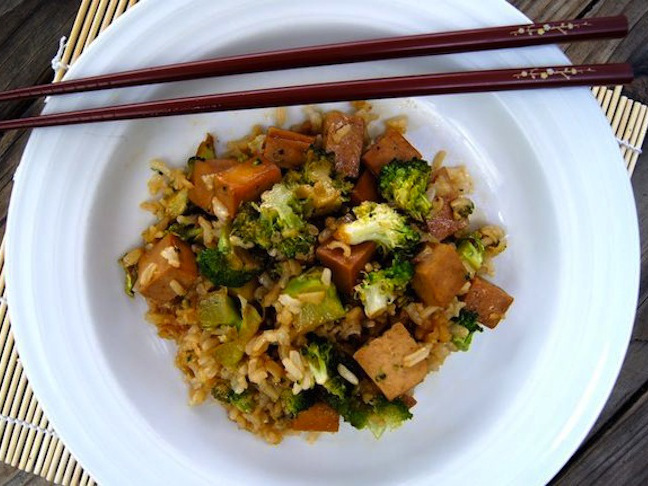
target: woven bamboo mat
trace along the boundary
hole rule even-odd
[[[0,246],[0,340],[0,460],[10,465],[43,477],[55,483],[65,485],[95,485],[94,481],[71,455],[51,427],[30,387],[17,353],[7,313],[7,302],[5,298],[4,240]],[[631,176],[636,165],[648,128],[647,106],[621,95],[621,86],[611,89],[596,86],[593,92],[606,115],[618,140],[626,168]],[[78,14],[67,42],[63,43],[53,63],[56,81],[61,79],[69,65],[73,63],[90,43],[117,18],[138,1],[136,0],[82,0]]]

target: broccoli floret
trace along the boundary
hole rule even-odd
[[[342,204],[348,200],[348,195],[353,187],[352,183],[346,180],[334,171],[334,164],[331,155],[312,149],[307,154],[305,164],[297,171],[290,171],[286,176],[286,180],[293,184],[295,195],[303,202],[305,214],[309,217],[313,215],[318,216],[328,214],[340,208]]]
[[[412,227],[408,225],[405,218],[387,204],[366,201],[352,209],[357,220],[340,225],[335,234],[336,238],[349,244],[353,245],[368,241],[374,241],[385,250],[396,250],[404,254],[413,254],[420,240],[420,234]]]
[[[261,263],[255,259],[245,250],[232,245],[230,239],[230,232],[229,225],[225,225],[221,228],[221,232],[217,248],[213,249],[205,249],[198,255],[197,262],[200,273],[207,278],[214,284],[229,287],[240,287],[250,281],[263,270]]]
[[[483,332],[483,328],[477,323],[478,317],[478,313],[464,309],[461,310],[458,316],[452,319],[457,325],[462,326],[465,330],[453,336],[452,342],[460,351],[468,351],[472,341],[473,337],[476,332]]]
[[[321,341],[312,341],[306,346],[302,348],[301,352],[307,363],[316,383],[323,386],[330,378],[329,369],[331,369],[333,352],[333,347],[331,343],[322,339]]]
[[[213,387],[211,392],[213,397],[221,402],[228,403],[234,406],[244,413],[250,413],[254,408],[255,402],[249,390],[246,390],[241,393],[236,393],[223,382],[219,382]]]
[[[457,242],[457,250],[460,256],[475,272],[480,269],[483,264],[485,252],[485,248],[478,233],[473,233],[465,238],[461,239]]]
[[[369,428],[376,438],[379,438],[387,428],[394,429],[401,425],[404,421],[412,418],[413,416],[403,401],[398,398],[390,402],[382,396],[377,396],[366,403],[356,396],[344,398],[340,398],[330,395],[324,397],[326,402],[339,413],[344,420],[357,429]]]
[[[425,221],[430,213],[432,205],[426,193],[431,174],[431,167],[425,160],[413,159],[409,161],[393,161],[382,168],[379,175],[379,190],[384,199],[392,203],[411,217],[419,221]]]
[[[261,195],[261,204],[257,205],[250,203],[244,205],[238,213],[233,224],[233,233],[244,241],[254,244],[273,254],[281,255],[287,258],[293,258],[298,255],[306,255],[310,253],[316,240],[302,214],[302,206],[294,194],[293,188],[280,182]]]
[[[380,438],[387,428],[391,430],[400,426],[403,422],[412,418],[413,416],[404,402],[399,399],[394,400],[390,402],[385,398],[381,396],[376,398],[372,408],[372,412],[368,417],[367,425],[376,438]]]
[[[346,396],[348,389],[346,382],[343,378],[338,375],[329,378],[323,385],[324,389],[331,395],[339,398],[343,398]]]
[[[289,416],[294,417],[300,412],[309,408],[316,402],[317,397],[313,390],[305,390],[295,395],[291,390],[284,390],[281,394],[281,401],[285,411]]]
[[[365,312],[368,318],[373,318],[383,313],[387,308],[398,296],[403,294],[414,274],[414,265],[410,262],[395,258],[392,264],[389,268],[375,271],[367,273],[362,282],[355,287],[356,294],[363,304]]]
[[[301,349],[301,353],[309,367],[317,384],[322,386],[327,393],[339,399],[345,399],[348,390],[347,383],[338,373],[337,367],[343,360],[342,354],[327,340],[313,334],[308,334],[309,343]]]

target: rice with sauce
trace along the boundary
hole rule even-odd
[[[255,126],[246,138],[228,142],[226,152],[216,155],[214,140],[208,137],[184,168],[171,168],[158,159],[151,163],[153,174],[147,186],[152,199],[141,204],[156,220],[142,232],[143,245],[126,253],[120,261],[126,272],[127,293],[139,292],[147,298],[149,308],[145,318],[157,327],[160,337],[177,343],[175,363],[189,387],[189,404],[196,406],[208,401],[221,403],[231,420],[270,443],[279,443],[285,435],[305,431],[313,433],[338,429],[329,423],[338,416],[358,428],[369,428],[376,436],[412,417],[413,388],[428,372],[437,371],[452,352],[467,350],[474,334],[482,330],[478,322],[493,328],[511,303],[483,297],[492,290],[482,277],[493,273],[492,258],[506,249],[505,231],[496,226],[473,227],[468,220],[475,206],[469,198],[473,183],[465,167],[443,167],[445,152],[431,154],[432,168],[424,189],[426,218],[409,217],[398,194],[370,203],[397,209],[418,240],[408,262],[401,262],[400,248],[387,248],[382,242],[357,272],[354,287],[345,291],[339,283],[340,275],[315,248],[324,248],[341,260],[352,257],[358,245],[338,235],[361,217],[351,209],[358,206],[358,188],[366,174],[357,179],[352,167],[337,164],[343,150],[329,144],[344,142],[361,125],[356,141],[368,173],[371,150],[381,142],[368,138],[366,126],[378,120],[369,103],[355,102],[351,114],[333,115],[345,122],[334,138],[326,130],[330,115],[308,106],[304,122],[286,131]],[[242,208],[258,216],[272,188],[303,176],[305,169],[287,158],[297,150],[309,161],[314,157],[335,167],[332,172],[290,185],[291,195],[301,194],[306,223],[299,227],[305,242],[295,253],[274,235],[256,241],[240,230]],[[252,173],[272,156],[281,169],[281,180],[241,203],[232,215],[229,198],[216,195],[199,207],[198,186],[211,197],[222,179],[216,172],[199,177],[195,174],[217,159],[233,165],[260,158],[249,166]],[[220,251],[226,234],[233,253],[250,255],[262,263],[242,287],[230,287],[214,284],[214,275],[201,267],[208,253]],[[426,294],[428,273],[434,273],[441,249],[462,265],[461,278],[448,298]],[[369,290],[371,279],[393,274],[397,265],[411,272],[376,312]],[[376,354],[382,345],[405,350],[393,366],[405,381],[399,381],[384,368],[388,356]],[[386,120],[387,133],[406,134],[405,116]],[[311,351],[326,348],[332,357],[322,370]],[[198,274],[188,276],[187,261],[198,256]],[[322,320],[318,308],[335,308],[334,318]],[[442,293],[448,290],[441,286],[438,272],[431,282]],[[383,172],[379,172],[380,197],[390,192],[383,192]],[[285,121],[285,112],[276,112],[279,126]],[[479,281],[480,293],[471,295],[473,283]],[[164,240],[180,242],[159,249]],[[304,323],[308,313],[315,313],[315,320]],[[309,291],[291,291],[304,283]],[[317,407],[328,410],[312,418]],[[411,370],[416,370],[418,381],[412,383]],[[268,148],[278,143],[280,148],[274,153]],[[217,304],[228,308],[229,318]],[[248,315],[255,324],[245,324]]]

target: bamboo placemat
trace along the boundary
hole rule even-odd
[[[94,481],[71,455],[52,429],[28,383],[16,350],[7,311],[7,302],[5,297],[4,240],[0,246],[0,318],[2,322],[0,329],[0,460],[10,465],[43,477],[57,484],[68,485],[95,485]],[[593,92],[606,115],[619,142],[626,167],[630,176],[636,165],[648,128],[647,106],[621,95],[622,86],[611,89],[600,87],[593,88]],[[60,49],[52,63],[56,82],[62,78],[68,66],[74,62],[88,45],[117,18],[138,0],[83,0],[68,40],[62,40]]]

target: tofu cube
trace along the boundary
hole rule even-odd
[[[403,394],[424,380],[428,372],[428,366],[425,359],[411,366],[406,366],[407,362],[406,357],[419,350],[421,346],[413,339],[403,324],[398,323],[393,326],[380,337],[371,341],[360,349],[354,355],[355,359],[383,393],[388,400],[392,400]]]
[[[202,161],[198,159],[194,164],[192,175],[190,180],[194,186],[188,193],[189,200],[197,206],[208,212],[212,213],[212,200],[215,194],[214,187],[214,175],[237,164],[238,161],[231,159],[214,159]]]
[[[342,174],[348,177],[356,178],[359,174],[360,160],[364,142],[365,123],[363,119],[357,116],[349,116],[339,112],[331,112],[326,115],[323,124],[323,143],[324,149],[328,152],[333,152],[335,156],[335,169]]]
[[[415,274],[412,280],[412,288],[426,305],[444,307],[448,305],[466,283],[467,271],[454,247],[447,244],[436,244],[430,246],[419,255],[418,262],[415,267]]]
[[[394,130],[387,130],[384,134],[379,137],[375,142],[362,156],[362,161],[368,169],[372,171],[374,175],[378,176],[382,168],[394,160],[399,160],[406,161],[415,158],[421,158],[421,153],[416,150],[405,138],[402,134]]]
[[[189,245],[173,234],[167,234],[140,258],[138,265],[138,280],[136,284],[136,290],[146,297],[159,302],[167,302],[184,293],[197,279],[198,273],[195,256]]]
[[[228,212],[229,217],[233,217],[241,203],[258,199],[262,193],[281,180],[281,172],[278,166],[270,162],[258,159],[254,159],[236,165],[214,175],[214,185],[215,195]]]
[[[356,184],[350,194],[350,201],[353,206],[358,205],[365,201],[369,201],[378,202],[380,199],[380,195],[378,189],[377,181],[374,175],[369,170],[365,170],[358,179]]]
[[[331,270],[333,282],[340,291],[348,295],[352,295],[354,291],[353,288],[357,283],[360,273],[368,262],[372,259],[377,249],[375,242],[364,242],[360,244],[351,246],[351,255],[345,256],[342,248],[330,248],[326,245],[334,240],[329,240],[318,247],[316,251],[316,256],[320,262]]]
[[[513,303],[514,299],[501,288],[479,277],[476,277],[465,297],[466,309],[477,313],[479,317],[478,321],[482,324],[492,329],[496,327],[499,322],[505,315],[509,307]]]
[[[448,201],[445,201],[440,211],[427,221],[427,228],[429,233],[438,240],[440,241],[450,236],[456,232],[465,229],[468,224],[467,218],[457,220],[454,218],[453,211]]]
[[[264,158],[282,168],[290,169],[297,168],[305,163],[307,152],[315,140],[315,137],[301,134],[300,133],[272,127],[267,132],[263,154]]]

